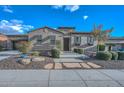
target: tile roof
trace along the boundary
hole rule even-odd
[[[64,27],[58,27],[58,29],[75,29],[75,27],[66,27],[62,26]]]
[[[93,33],[89,32],[73,32],[70,34],[88,34],[89,35]]]
[[[58,30],[51,28],[47,26],[43,26],[45,27],[38,28],[34,30],[30,31],[32,32],[35,31],[42,29],[46,29],[44,28],[50,29],[59,33],[63,34],[65,33],[63,33]],[[29,33],[30,33],[30,32],[29,31]]]

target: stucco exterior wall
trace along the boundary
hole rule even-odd
[[[106,50],[108,50],[108,47],[111,46],[113,51],[119,51],[119,50],[124,48],[124,38],[120,39],[121,38],[117,39],[109,39],[106,43]]]
[[[91,35],[79,35],[73,34],[75,35],[71,35],[71,50],[73,50],[75,48],[80,47],[84,45],[88,45],[88,41],[87,43],[89,37],[91,37]],[[81,44],[79,46],[75,46],[74,37],[76,36],[81,37]],[[95,42],[94,40],[94,42],[93,45]]]
[[[59,40],[61,41],[61,46],[63,46],[63,41],[62,43],[63,36],[62,38],[63,34],[60,33],[52,30],[51,32],[51,29],[45,28],[43,29],[39,29],[30,33],[29,32],[28,38],[29,36],[29,40],[33,41],[33,42],[35,46],[34,47],[39,45],[40,47],[41,45],[41,49],[39,50],[48,50],[48,47],[51,49],[56,47],[56,43],[55,45],[51,45],[50,41],[50,39],[51,41],[50,36],[55,36],[56,37],[56,41]],[[42,41],[43,39],[42,43],[38,43],[37,40],[37,38],[36,40],[37,36],[40,36],[38,35],[42,35]],[[34,37],[36,37],[36,38],[32,39]],[[63,49],[63,48],[62,47],[62,49]]]
[[[0,46],[1,46],[5,49],[12,49],[11,42],[11,41],[7,36],[0,34]]]

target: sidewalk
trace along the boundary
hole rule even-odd
[[[2,87],[6,86],[5,87],[9,86],[10,87],[88,87],[86,86],[91,87],[117,87],[124,86],[124,70],[90,70],[79,70],[73,69],[75,70],[0,70],[0,86]]]

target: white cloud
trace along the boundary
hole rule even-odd
[[[80,8],[79,5],[53,5],[55,6],[51,6],[55,9],[59,9],[64,8],[65,11],[69,11],[72,12],[76,11]]]
[[[18,20],[14,19],[15,20],[9,20],[11,21],[5,20],[1,20],[0,23],[0,32],[4,34],[22,34],[32,29],[34,27],[30,25],[26,25],[22,23],[24,22],[22,20]]]
[[[87,20],[88,19],[88,15],[86,15],[82,17],[84,18],[82,19]]]
[[[63,5],[56,5],[52,6],[53,8],[58,9],[63,8]]]
[[[6,6],[2,6],[3,8],[3,10],[4,12],[13,13],[13,11],[10,6],[4,5]]]
[[[67,10],[71,12],[77,11],[79,8],[79,6],[77,5],[67,5],[66,7],[65,5],[65,10]]]

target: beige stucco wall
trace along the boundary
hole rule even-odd
[[[73,50],[73,48],[78,47],[74,45],[74,37],[77,36],[81,36],[81,45],[80,46],[88,44],[87,40],[89,36],[90,37],[92,35],[88,34],[64,34],[64,35],[51,29],[45,28],[41,28],[43,29],[38,29],[30,33],[29,34],[28,38],[29,36],[29,40],[33,37],[40,35],[42,35],[42,39],[46,38],[52,35],[55,36],[56,36],[56,40],[60,40],[61,42],[61,50],[63,50],[64,44],[63,46],[64,43],[63,38],[70,38],[70,40],[69,44],[70,50]],[[42,44],[39,45],[43,45],[47,44],[49,46],[53,47],[54,46],[55,49],[56,45],[52,45],[50,43],[50,39],[46,39],[43,43],[42,41]],[[33,43],[36,44],[37,42],[35,39],[31,41],[35,42]],[[43,47],[43,49],[44,51],[46,47]]]
[[[44,28],[44,29],[38,29],[38,30],[34,31],[33,32],[29,33],[28,37],[29,37],[29,41],[31,38],[35,36],[42,35],[42,38],[44,41],[42,42],[42,44],[39,45],[44,45],[47,44],[48,46],[54,47],[55,49],[56,45],[52,45],[50,44],[50,39],[49,36],[53,35],[52,36],[56,36],[56,40],[61,40],[62,49],[63,49],[63,43],[62,40],[63,40],[63,37],[62,36],[64,35],[62,33],[60,33],[53,30],[51,31],[51,29]],[[38,42],[36,40],[32,40],[34,44]],[[46,47],[45,46],[43,50],[45,50]],[[44,39],[45,39],[45,40]]]

